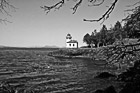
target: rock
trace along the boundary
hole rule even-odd
[[[114,87],[115,86],[111,86],[107,87],[104,91],[104,93],[117,93]]]
[[[140,86],[137,82],[137,84],[131,83],[126,83],[126,84],[123,88],[119,93],[140,93]]]
[[[95,77],[97,78],[105,78],[116,77],[116,76],[107,72],[104,72],[100,73],[100,74]]]
[[[110,86],[102,90],[100,89],[97,90],[93,93],[117,93],[114,87],[112,86]],[[127,93],[128,93],[128,92],[127,91]]]
[[[122,81],[129,82],[135,82],[136,80],[136,82],[140,81],[140,61],[136,61],[133,67],[128,68],[127,70],[119,75],[118,74],[118,78],[117,79]]]
[[[119,77],[116,79],[123,81],[125,81],[125,85],[119,93],[140,93],[140,60],[138,61],[136,61],[133,67],[128,68],[126,71],[127,72],[124,72],[117,76]]]

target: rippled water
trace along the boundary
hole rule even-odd
[[[110,84],[111,84],[111,81],[107,80],[96,79],[94,78],[95,74],[101,70],[107,69],[102,66],[98,66],[93,64],[93,61],[86,59],[76,59],[56,58],[48,56],[47,55],[48,51],[30,50],[0,50],[0,82],[4,81],[8,83],[18,91],[18,93],[29,93],[33,91],[32,93],[82,93],[91,93],[96,90],[94,89],[101,88]]]

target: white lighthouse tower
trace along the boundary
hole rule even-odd
[[[67,34],[66,39],[66,43],[72,40],[72,36],[69,34]]]

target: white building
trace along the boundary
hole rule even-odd
[[[69,34],[67,34],[66,39],[66,48],[78,48],[78,42],[76,40],[72,40],[72,36]]]

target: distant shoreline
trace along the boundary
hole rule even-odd
[[[40,47],[0,47],[0,50],[57,50],[61,48],[52,48]]]

